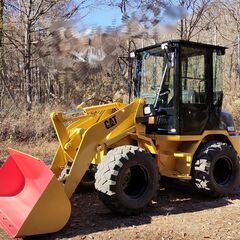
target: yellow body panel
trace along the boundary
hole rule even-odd
[[[159,161],[159,170],[161,175],[174,178],[184,179],[188,180],[191,179],[191,172],[192,160],[198,148],[203,141],[207,138],[212,137],[211,139],[217,139],[216,135],[217,136],[224,136],[230,143],[238,153],[240,156],[240,136],[229,136],[228,132],[224,130],[212,130],[208,131],[204,131],[202,135],[149,135],[148,137],[152,138],[156,143],[158,147]]]

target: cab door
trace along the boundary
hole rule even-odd
[[[210,80],[209,62],[208,61],[209,59],[207,50],[203,48],[199,48],[188,46],[182,46],[180,52],[180,112],[180,134],[201,134],[204,130],[208,121],[209,115],[209,99],[208,92]]]

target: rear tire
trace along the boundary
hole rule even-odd
[[[210,141],[202,146],[195,158],[193,162],[192,171],[192,180],[194,185],[203,193],[213,197],[219,197],[223,196],[228,195],[234,192],[239,185],[240,173],[240,168],[239,159],[236,152],[231,145],[222,142],[216,141]]]
[[[152,158],[151,154],[138,147],[129,145],[118,147],[108,152],[99,165],[95,177],[96,178],[95,187],[98,190],[99,196],[103,203],[112,211],[122,215],[135,215],[141,213],[146,206],[151,202],[159,188],[159,175],[155,160]]]

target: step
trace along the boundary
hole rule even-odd
[[[180,152],[175,152],[174,155],[174,157],[180,157],[178,158],[188,157],[192,157],[192,153]]]

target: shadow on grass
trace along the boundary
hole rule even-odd
[[[57,233],[40,236],[29,237],[24,239],[31,240],[36,239],[40,240],[70,238],[80,235],[84,235],[107,230],[112,230],[117,228],[142,225],[151,223],[151,217],[156,216],[162,216],[192,212],[202,211],[203,210],[217,208],[231,204],[231,200],[240,199],[240,191],[226,198],[213,199],[201,196],[187,183],[169,180],[162,185],[159,202],[153,204],[145,210],[145,212],[139,216],[123,217],[115,215],[106,208],[98,198],[96,193],[92,193],[75,195],[72,200],[72,215],[67,225],[62,230]]]

